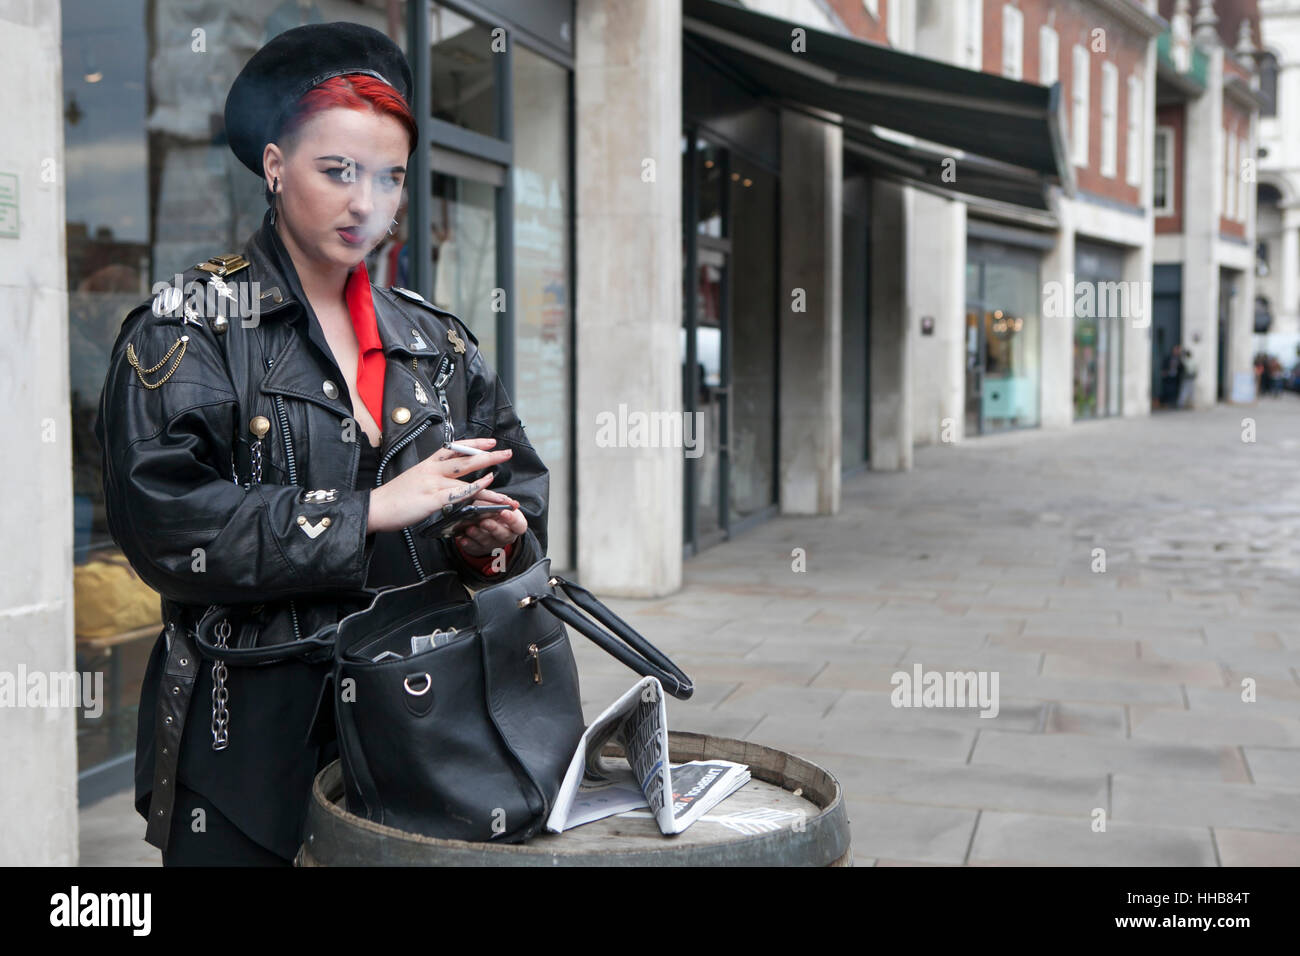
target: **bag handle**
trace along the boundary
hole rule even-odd
[[[309,637],[274,645],[239,648],[224,647],[212,641],[209,636],[215,629],[219,621],[228,620],[230,607],[209,607],[200,620],[195,632],[195,641],[202,656],[234,666],[255,666],[278,663],[305,658],[319,651],[333,651],[338,623],[325,624]],[[367,590],[342,591],[338,599],[339,604],[358,603],[368,606],[375,597],[374,592]],[[213,609],[222,612],[213,614]]]
[[[573,627],[623,664],[643,676],[655,676],[667,692],[680,700],[690,699],[694,689],[692,680],[666,656],[588,590],[555,574],[547,581],[552,587],[559,586],[575,605],[600,624],[594,623],[569,604],[552,594],[528,595],[519,601],[521,608],[537,602],[553,615]],[[611,630],[612,635],[601,628],[600,623]]]

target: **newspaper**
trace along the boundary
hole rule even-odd
[[[589,725],[579,742],[547,821],[547,830],[556,833],[619,813],[648,808],[664,835],[681,833],[709,810],[750,781],[748,766],[724,760],[693,761],[677,765],[669,763],[665,695],[659,680],[645,676],[610,705]],[[629,766],[622,769],[601,756],[604,745],[616,739],[622,746]]]

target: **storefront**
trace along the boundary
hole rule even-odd
[[[688,451],[684,464],[684,554],[692,554],[775,512],[779,398],[777,351],[777,212],[779,165],[777,114],[716,69],[705,53],[687,38],[683,50],[683,307],[682,354],[685,422],[698,423],[699,448]]]
[[[974,435],[1037,426],[1040,421],[1041,378],[1040,252],[1037,248],[970,236],[967,241],[966,284],[966,435]]]
[[[92,430],[109,351],[125,313],[148,297],[151,286],[214,254],[238,251],[266,210],[262,183],[242,168],[226,146],[221,123],[225,94],[233,77],[258,47],[282,31],[305,23],[350,20],[384,31],[408,53],[416,79],[415,105],[428,145],[413,156],[408,197],[392,239],[377,249],[367,263],[373,282],[416,288],[465,320],[496,367],[551,474],[549,553],[558,567],[568,566],[573,550],[572,279],[572,1],[438,3],[385,0],[252,3],[233,8],[191,0],[125,0],[111,8],[85,0],[64,0],[62,9],[70,375],[74,441],[76,668],[105,671],[105,715],[79,726],[80,799],[86,803],[128,784],[133,756],[139,683],[160,625],[158,596],[137,579],[108,534],[102,501],[99,452]],[[505,28],[504,43],[493,44],[496,29]]]
[[[1118,248],[1081,241],[1076,242],[1075,275],[1077,296],[1075,303],[1074,332],[1074,416],[1076,420],[1119,415],[1121,411],[1124,321],[1124,309],[1112,307],[1124,300],[1109,291],[1122,288],[1124,252]]]

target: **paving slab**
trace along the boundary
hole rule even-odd
[[[1116,820],[1184,825],[1199,825],[1300,833],[1300,790],[1278,790],[1254,784],[1205,782],[1189,787],[1185,782],[1165,777],[1135,773],[1115,773],[1112,782],[1113,815]]]
[[[1123,866],[1218,866],[1212,834],[1208,828],[1151,826],[1108,821],[1105,832],[1093,832],[1091,815],[1081,815],[1076,819],[985,811],[981,814],[968,861],[974,865]]]

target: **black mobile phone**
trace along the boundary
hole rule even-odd
[[[467,525],[485,514],[492,514],[512,509],[512,505],[490,505],[462,503],[458,505],[449,505],[431,515],[414,528],[416,532],[427,537],[435,536],[450,537],[455,535]]]

